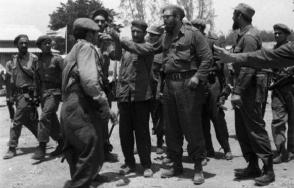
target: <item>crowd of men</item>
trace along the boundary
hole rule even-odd
[[[157,154],[163,153],[164,135],[167,148],[167,157],[163,162],[169,167],[160,174],[164,178],[180,175],[183,171],[182,159],[184,137],[188,143],[187,148],[189,156],[194,163],[194,173],[193,182],[197,185],[204,183],[203,166],[207,165],[207,158],[215,156],[210,133],[210,121],[213,123],[218,141],[223,149],[225,160],[233,160],[229,140],[229,136],[224,112],[225,108],[224,104],[230,94],[235,113],[235,125],[236,133],[244,158],[249,163],[247,167],[235,172],[236,179],[254,179],[257,185],[267,185],[275,180],[273,163],[286,162],[294,158],[294,96],[293,63],[293,44],[286,39],[292,33],[285,24],[274,24],[276,43],[274,52],[262,50],[262,43],[258,30],[251,25],[255,10],[248,5],[241,3],[233,11],[233,29],[238,31],[238,37],[230,53],[216,46],[217,38],[213,36],[207,36],[204,31],[206,23],[202,20],[183,21],[185,14],[183,9],[175,5],[166,6],[162,10],[163,26],[148,26],[143,20],[133,20],[131,27],[132,40],[121,39],[115,31],[107,27],[109,16],[106,10],[102,9],[97,10],[87,18],[77,18],[73,24],[73,35],[77,41],[65,59],[51,52],[52,39],[46,35],[38,38],[36,44],[43,52],[37,56],[28,52],[29,37],[24,34],[18,35],[13,42],[19,52],[6,64],[7,72],[6,76],[7,104],[12,122],[8,151],[3,158],[8,159],[15,157],[22,126],[26,126],[40,142],[32,158],[38,160],[43,160],[46,155],[46,146],[50,137],[58,143],[57,148],[49,155],[56,156],[63,154],[69,165],[71,179],[65,183],[64,188],[90,188],[95,181],[101,182],[105,180],[99,173],[104,161],[109,158],[112,146],[109,142],[108,120],[115,124],[117,115],[111,111],[111,101],[117,100],[119,116],[119,135],[124,161],[119,173],[125,175],[136,171],[136,164],[134,154],[135,144],[144,171],[143,177],[152,177],[151,144],[149,121],[150,114],[153,122],[153,132],[157,137]],[[269,89],[272,90],[272,132],[277,151],[274,158],[263,118]],[[111,84],[108,79],[110,60],[121,61],[117,82]],[[56,114],[61,100],[60,124]],[[40,103],[42,111],[38,116],[37,108]],[[259,158],[263,163],[263,169],[259,167]],[[286,123],[288,123],[288,134],[286,137]]]

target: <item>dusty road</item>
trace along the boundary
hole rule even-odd
[[[254,187],[254,180],[248,180],[239,182],[234,180],[233,173],[234,169],[245,167],[246,163],[242,157],[239,145],[235,138],[235,133],[233,121],[233,112],[229,104],[227,104],[229,110],[226,113],[230,137],[230,142],[234,158],[232,161],[227,161],[221,158],[222,151],[217,155],[218,159],[210,159],[208,165],[204,167],[206,181],[202,186],[194,186],[191,180],[193,176],[193,165],[187,157],[187,152],[184,152],[184,174],[179,177],[165,179],[161,179],[160,175],[163,167],[161,163],[162,156],[158,156],[152,151],[153,169],[155,172],[153,178],[146,179],[142,177],[142,169],[136,174],[131,174],[125,178],[118,175],[118,169],[123,162],[123,158],[119,144],[118,127],[115,127],[111,141],[114,146],[113,153],[118,156],[118,162],[106,162],[103,167],[101,173],[111,178],[111,182],[100,185],[99,187],[114,187],[123,179],[128,183],[124,186],[137,188],[144,187],[153,187],[184,188],[188,187],[223,188],[249,188]],[[9,160],[3,160],[2,155],[6,152],[7,148],[6,144],[9,138],[9,130],[10,122],[8,115],[7,107],[5,105],[5,98],[0,97],[0,152],[1,156],[0,161],[0,188],[61,188],[65,181],[69,179],[69,172],[67,162],[61,163],[61,158],[46,158],[46,160],[40,163],[36,163],[31,157],[38,142],[28,130],[24,128],[20,139],[16,157]],[[266,187],[270,188],[294,188],[294,161],[290,161],[292,162],[275,165],[276,181]],[[265,119],[267,123],[267,128],[270,132],[271,111],[268,104]],[[217,152],[220,147],[215,138],[214,130],[212,128],[213,141],[215,149]],[[50,141],[47,148],[49,152],[53,150],[57,143]],[[152,144],[155,145],[155,137],[152,135]],[[139,161],[136,154],[137,163]]]

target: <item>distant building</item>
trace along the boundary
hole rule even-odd
[[[0,26],[1,30],[0,35],[0,64],[4,66],[5,67],[6,62],[11,59],[11,56],[17,53],[18,53],[18,49],[14,46],[13,42],[15,37],[20,34],[27,34],[30,40],[29,47],[28,51],[37,54],[41,52],[41,50],[40,49],[36,47],[35,43],[38,37],[42,35],[43,35],[43,33],[33,25],[7,25],[3,26]],[[55,50],[54,50],[54,52],[59,52]]]

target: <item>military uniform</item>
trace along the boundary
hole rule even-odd
[[[231,151],[229,143],[229,137],[226,120],[225,119],[225,114],[222,107],[223,104],[220,103],[220,99],[224,102],[230,94],[230,87],[227,85],[223,69],[223,65],[215,63],[211,69],[208,79],[209,80],[208,87],[209,87],[207,100],[204,106],[203,117],[203,127],[206,149],[208,156],[214,156],[214,150],[211,138],[210,129],[210,121],[212,121],[216,133],[216,137],[219,143],[223,149],[225,154]],[[213,49],[213,45],[217,41],[217,37],[207,36],[208,43],[211,49]]]
[[[150,99],[152,98],[152,94],[150,82],[151,78],[151,67],[153,59],[152,46],[146,42],[138,43],[131,41],[121,41],[122,47],[126,50],[122,57],[117,86],[117,99],[120,116],[119,123],[119,132],[122,150],[125,158],[125,164],[131,168],[135,168],[134,147],[134,132],[135,135],[138,152],[142,166],[146,169],[150,169],[151,165],[151,142],[149,129]]]
[[[182,25],[178,34],[175,40],[172,40],[171,36],[167,33],[163,34],[163,40],[162,44],[163,52],[163,69],[165,76],[165,85],[163,93],[163,109],[164,125],[166,129],[166,141],[168,154],[176,169],[182,169],[182,156],[183,150],[182,148],[183,140],[184,135],[188,143],[188,153],[189,155],[195,163],[201,161],[205,156],[205,143],[203,134],[202,117],[201,119],[203,105],[206,97],[207,90],[206,86],[208,71],[211,65],[212,54],[204,37],[198,30],[190,26]],[[187,84],[191,77],[196,75],[200,82],[195,90],[188,88]]]
[[[241,67],[233,90],[233,94],[241,95],[242,104],[239,108],[235,108],[235,118],[236,134],[241,147],[242,152],[244,157],[247,161],[257,161],[257,157],[265,160],[272,156],[269,138],[267,133],[265,129],[265,123],[263,119],[263,112],[262,105],[264,104],[265,92],[259,92],[266,87],[266,78],[261,75],[257,74],[257,70],[251,68],[245,67]],[[257,50],[261,48],[261,40],[256,29],[251,26],[253,25],[248,25],[244,28],[243,28],[238,36],[237,44],[234,48],[234,53],[248,52]]]
[[[37,137],[37,130],[38,116],[36,106],[34,102],[34,97],[36,86],[36,82],[35,77],[37,69],[37,56],[28,52],[24,56],[20,57],[19,55],[14,56],[12,62],[13,62],[12,69],[12,83],[15,88],[14,96],[15,96],[16,109],[13,121],[13,125],[10,129],[10,139],[8,145],[13,148],[17,147],[19,137],[21,133],[22,125],[24,125],[32,132],[35,137]]]
[[[60,124],[56,113],[58,109],[61,98],[61,80],[63,65],[63,59],[59,55],[51,54],[45,55],[41,54],[39,57],[39,72],[41,84],[41,102],[42,112],[40,118],[38,133],[39,142],[45,142],[45,143],[49,142],[49,136],[53,138],[56,142],[61,140]]]
[[[67,188],[89,188],[97,173],[102,168],[104,152],[103,147],[103,134],[102,121],[104,121],[103,117],[101,113],[104,112],[109,113],[109,107],[106,98],[103,102],[94,98],[105,95],[101,88],[100,83],[101,79],[100,75],[101,67],[97,66],[101,60],[99,57],[94,45],[87,41],[82,39],[79,39],[65,59],[65,67],[62,76],[62,91],[63,103],[61,109],[61,124],[65,142],[64,154],[70,168],[71,180],[66,183],[64,187]],[[80,28],[96,31],[99,29],[94,22],[87,18],[80,18],[74,21],[74,30]]]

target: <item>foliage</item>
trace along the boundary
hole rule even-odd
[[[49,28],[53,30],[57,30],[64,27],[67,27],[68,44],[69,48],[70,49],[73,45],[75,41],[74,40],[72,36],[72,26],[75,19],[83,17],[90,17],[92,12],[99,8],[104,8],[104,7],[100,0],[68,0],[67,3],[61,3],[59,7],[57,7],[55,11],[53,13],[49,14],[50,18],[50,21]],[[110,24],[108,25],[114,29],[119,31],[119,30],[122,26],[113,23],[113,17],[117,15],[117,13],[112,9],[105,8],[108,12],[110,16]],[[57,48],[61,47],[63,45],[60,45],[60,41],[56,42],[58,43]],[[64,51],[64,49],[63,49],[59,49],[57,50]]]

